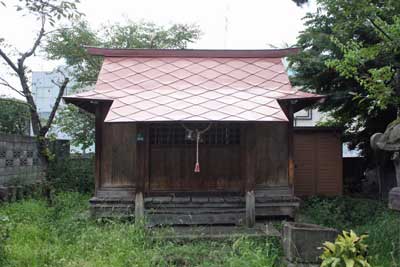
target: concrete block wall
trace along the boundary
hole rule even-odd
[[[31,184],[40,181],[43,177],[42,167],[39,159],[35,137],[14,135],[0,134],[0,185],[12,185]]]

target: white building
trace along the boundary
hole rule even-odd
[[[32,94],[34,98],[40,117],[44,119],[49,116],[55,101],[59,92],[59,87],[55,83],[61,83],[65,77],[62,74],[56,71],[49,72],[41,71],[32,71]],[[68,95],[74,83],[70,82],[65,90],[64,95]],[[59,105],[63,105],[62,101]]]
[[[62,83],[64,79],[64,75],[59,71],[53,71],[49,72],[43,71],[32,71],[32,94],[36,103],[39,115],[41,119],[47,119],[49,116],[59,92],[59,88],[58,84]],[[71,137],[57,128],[57,126],[53,125],[50,131],[51,134],[55,134],[58,139],[71,140]],[[66,89],[65,90],[64,95],[72,94],[73,81],[70,81]],[[81,153],[82,151],[79,147],[71,146],[71,152]],[[87,152],[94,152],[94,145],[91,149],[90,147]],[[64,105],[63,101],[60,102],[60,108]]]
[[[311,127],[316,126],[317,122],[323,121],[324,117],[323,114],[316,109],[304,109],[294,114],[294,126],[297,127]]]

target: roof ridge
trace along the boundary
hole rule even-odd
[[[271,49],[143,49],[109,48],[93,47],[87,46],[86,48],[89,54],[108,57],[187,57],[210,58],[282,58],[299,52],[299,48]]]

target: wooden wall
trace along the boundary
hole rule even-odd
[[[194,173],[195,155],[195,145],[176,146],[154,145],[148,145],[148,125],[131,123],[105,123],[100,120],[104,118],[107,109],[103,109],[97,121],[96,128],[97,179],[96,184],[97,190],[128,189],[142,188],[145,192],[170,191],[178,191],[205,192],[210,191],[231,192],[243,192],[248,186],[258,188],[288,185],[288,130],[287,123],[276,122],[254,123],[241,123],[241,135],[240,144],[224,145],[200,145],[200,173]],[[137,142],[137,131],[144,135],[144,141]],[[246,187],[246,181],[251,183]],[[143,151],[148,151],[147,156]]]
[[[200,161],[201,173],[193,173],[195,158],[195,145],[171,146],[156,145],[150,146],[150,162],[149,187],[150,191],[212,191],[237,192],[254,187],[260,188],[278,186],[288,186],[288,130],[287,123],[275,122],[267,122],[263,123],[242,123],[241,140],[240,145],[200,145]]]
[[[96,124],[96,149],[96,155],[99,159],[99,163],[96,162],[98,170],[97,179],[97,186],[99,190],[110,188],[135,188],[136,162],[136,123],[104,123],[102,121]],[[104,118],[104,114],[106,109],[102,111],[102,117]]]
[[[275,186],[288,186],[288,124],[283,122],[267,122],[265,123],[258,123],[256,126],[256,133],[257,137],[256,146],[256,185],[258,188]]]
[[[194,173],[195,161],[195,145],[194,145],[176,146],[151,146],[150,153],[150,176],[149,187],[151,191],[161,191],[165,190],[178,191],[195,191],[199,192],[208,191],[240,191],[242,187],[242,183],[240,175],[240,147],[236,145],[199,145],[200,173]]]
[[[337,130],[333,129],[316,128],[305,129],[295,129],[294,140],[295,176],[294,187],[296,196],[327,195],[341,195],[343,190],[342,165],[342,143],[340,139],[340,135]]]
[[[102,150],[103,148],[101,171],[101,187],[115,187],[134,186],[136,154],[136,125],[133,123],[104,123],[103,127]]]

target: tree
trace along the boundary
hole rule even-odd
[[[0,77],[0,84],[13,90],[25,98],[29,108],[31,122],[33,132],[38,140],[38,147],[39,155],[46,169],[49,159],[49,155],[45,137],[52,124],[63,93],[69,81],[67,77],[57,85],[59,89],[58,96],[54,104],[49,117],[44,123],[40,120],[35,101],[31,93],[31,89],[29,83],[29,69],[26,60],[34,56],[37,52],[47,34],[48,27],[54,27],[56,23],[62,19],[75,19],[81,16],[76,7],[77,0],[72,1],[52,0],[19,0],[15,6],[17,11],[22,13],[22,15],[29,15],[37,19],[40,23],[36,38],[32,42],[31,47],[27,51],[14,53],[12,52],[16,49],[11,49],[4,39],[0,38],[0,57],[13,75],[17,76],[19,83],[18,87],[13,86],[10,82],[8,82],[6,77]]]
[[[65,28],[52,34],[49,38],[46,48],[47,53],[50,59],[64,59],[69,68],[74,70],[72,74],[74,82],[74,88],[80,90],[93,87],[101,66],[102,58],[89,55],[86,51],[84,45],[114,48],[174,48],[183,49],[187,47],[187,44],[193,42],[199,38],[200,34],[198,27],[194,25],[174,24],[169,27],[158,26],[152,23],[136,23],[129,20],[122,24],[105,25],[98,30],[93,30],[86,21],[81,20],[69,28]],[[73,144],[82,146],[83,150],[89,147],[94,143],[94,117],[82,111],[75,107],[67,106],[58,115],[56,122],[61,128],[61,130],[69,134],[73,139]]]
[[[400,15],[398,15],[400,10],[400,3],[392,1],[381,1],[375,4],[370,0],[366,0],[358,1],[356,4],[341,0],[339,1],[341,6],[340,13],[342,17],[352,17],[357,22],[349,23],[343,23],[335,27],[334,31],[340,33],[345,27],[354,32],[359,25],[367,25],[371,28],[374,39],[373,42],[368,42],[355,36],[351,39],[347,39],[334,35],[331,39],[343,54],[343,58],[334,58],[327,61],[327,66],[336,70],[339,74],[345,78],[353,78],[366,90],[366,94],[359,93],[355,95],[361,102],[368,98],[372,104],[371,109],[376,108],[384,109],[388,106],[392,105],[398,108],[398,116],[400,119],[400,42]],[[329,10],[334,10],[338,7],[327,1],[327,6]]]
[[[366,156],[370,155],[369,138],[374,132],[382,132],[388,124],[396,118],[397,108],[399,104],[396,92],[396,65],[398,61],[399,51],[393,40],[398,39],[395,33],[399,27],[397,17],[400,11],[400,2],[388,0],[362,0],[358,1],[342,0],[318,0],[318,10],[312,14],[307,14],[305,23],[306,29],[300,34],[297,44],[301,49],[300,53],[289,58],[290,64],[295,72],[295,76],[291,81],[296,85],[302,86],[304,90],[327,95],[327,100],[319,106],[319,110],[331,113],[335,126],[342,126],[345,130],[345,141],[351,141],[351,148],[358,146]],[[390,33],[392,40],[386,38],[383,32]]]
[[[12,134],[23,135],[29,135],[29,123],[30,119],[29,107],[25,102],[15,99],[0,98],[0,133]]]
[[[68,105],[62,108],[58,113],[55,121],[55,125],[59,126],[59,129],[63,132],[67,134],[72,138],[71,143],[73,145],[82,148],[84,155],[86,151],[90,147],[94,144],[95,136],[95,123],[93,115],[89,113],[84,111],[73,105]]]

